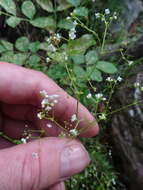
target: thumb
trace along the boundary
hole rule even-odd
[[[1,189],[10,190],[10,189],[19,190],[30,190],[28,189],[38,190],[46,188],[67,178],[81,171],[89,164],[90,160],[87,152],[81,143],[75,140],[69,139],[62,139],[54,137],[45,138],[38,140],[33,141],[26,144],[21,144],[11,148],[4,149],[0,151],[0,168],[1,170],[0,175],[0,179]]]

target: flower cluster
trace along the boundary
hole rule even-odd
[[[44,119],[47,113],[52,110],[52,109],[55,105],[55,104],[59,103],[58,102],[57,98],[60,96],[56,94],[52,95],[48,95],[46,91],[45,90],[41,90],[43,91],[40,91],[40,95],[44,98],[43,99],[41,102],[42,111],[37,114],[37,117],[40,119]]]
[[[70,132],[69,133],[73,136],[75,137],[79,135],[79,131],[76,129],[72,129],[68,131]]]
[[[78,21],[74,21],[73,24],[73,28],[70,29],[69,33],[69,37],[72,41],[73,40],[76,38],[76,27],[78,23],[76,22]]]
[[[98,93],[96,94],[95,95],[95,96],[98,102],[99,101],[106,101],[106,99],[103,95],[102,93]]]
[[[117,79],[114,79],[110,77],[107,77],[106,80],[108,82],[116,82],[114,83],[119,82],[120,82],[124,79],[122,77],[118,76]]]
[[[71,122],[73,122],[77,120],[77,116],[78,115],[74,114],[71,116]]]
[[[115,21],[117,18],[117,14],[115,11],[112,16],[109,8],[107,8],[105,9],[103,14],[98,12],[95,13],[95,15],[96,19],[101,18],[102,21],[106,21],[106,16],[110,15],[110,18],[109,16],[110,20],[114,19]]]
[[[92,94],[90,93],[88,94],[87,94],[86,98],[87,96],[87,100],[88,99],[92,98]]]
[[[99,116],[99,119],[102,120],[106,120],[107,118],[105,113],[101,113]]]

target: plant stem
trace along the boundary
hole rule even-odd
[[[101,50],[101,54],[104,54],[104,50],[105,42],[107,34],[108,26],[108,22],[105,21],[105,29],[103,38]]]

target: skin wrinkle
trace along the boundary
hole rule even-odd
[[[3,131],[3,124],[2,113],[0,111],[0,131]]]
[[[26,164],[27,154],[26,154],[22,163],[22,167],[21,176],[20,185],[21,183],[21,190],[24,190],[24,179],[23,181],[24,177],[25,172],[24,174]]]
[[[21,183],[22,181],[21,185],[22,183],[21,188],[21,190],[40,190],[40,184],[41,168],[41,161],[40,140],[38,140],[37,145],[39,147],[35,149],[37,150],[33,150],[34,153],[35,151],[38,155],[37,159],[32,157],[32,150],[30,155],[26,153],[25,156],[24,160],[22,164],[23,165],[22,170]],[[30,180],[29,178],[27,184],[27,186],[25,186],[25,181],[27,181],[27,180],[24,180],[24,175],[28,173],[26,172],[30,173]],[[36,181],[35,178],[35,174],[36,176]],[[36,171],[35,169],[36,166]],[[27,179],[27,174],[26,177]],[[28,169],[27,167],[28,165]],[[30,187],[29,185],[30,183]]]

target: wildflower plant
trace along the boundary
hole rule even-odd
[[[114,60],[104,61],[103,56],[107,53],[106,44],[110,38],[110,25],[118,19],[118,13],[112,11],[108,8],[98,11],[95,5],[97,1],[91,0],[77,0],[53,1],[33,0],[16,1],[12,0],[2,1],[0,3],[0,17],[4,16],[5,21],[5,25],[15,31],[18,37],[13,44],[12,41],[0,39],[0,61],[5,61],[15,63],[30,68],[42,71],[58,83],[71,95],[77,99],[77,107],[75,111],[70,117],[68,121],[63,121],[64,125],[57,122],[54,115],[54,110],[62,97],[58,94],[50,94],[43,88],[39,93],[41,97],[41,107],[37,113],[38,120],[47,120],[46,128],[52,129],[54,123],[60,130],[59,137],[78,138],[84,131],[80,129],[79,125],[85,118],[78,118],[78,106],[81,101],[90,111],[98,122],[104,125],[108,120],[112,114],[128,107],[126,106],[117,110],[112,110],[111,105],[111,101],[117,86],[124,81],[124,73],[120,73],[120,68]],[[69,189],[75,189],[79,185],[80,189],[89,189],[116,190],[116,186],[117,176],[107,159],[111,159],[111,151],[110,158],[105,156],[108,148],[104,147],[100,142],[99,136],[96,141],[92,139],[82,140],[85,145],[90,152],[94,163],[85,172],[78,176],[72,178],[72,180],[67,182]],[[30,139],[34,138],[32,134],[36,131],[29,130],[27,126],[23,136],[20,140],[11,139],[1,132],[0,135],[12,142],[17,144],[22,143],[27,143]],[[126,62],[129,69],[134,65],[134,62],[126,58],[121,50],[119,50]],[[43,129],[36,130],[39,134],[38,138],[42,138],[45,133]],[[143,91],[143,87],[136,83],[134,87]],[[92,126],[89,120],[89,126],[84,126],[85,130]],[[92,176],[95,179],[91,186]],[[100,26],[103,27],[99,34]],[[29,5],[31,9],[29,12]],[[21,35],[18,34],[22,31]]]

